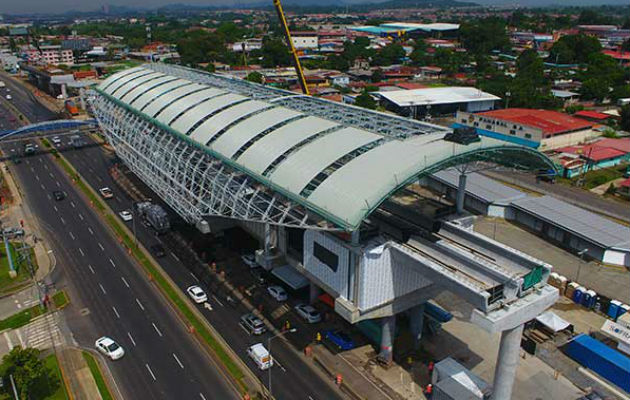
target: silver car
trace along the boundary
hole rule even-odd
[[[258,335],[262,334],[267,330],[262,320],[256,316],[252,313],[248,313],[241,317],[241,322],[244,328],[254,335]]]

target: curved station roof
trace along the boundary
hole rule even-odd
[[[464,145],[443,140],[447,128],[272,88],[224,76],[163,64],[149,64],[114,74],[102,82],[96,89],[102,96],[204,150],[212,156],[240,170],[271,189],[277,191],[344,229],[355,230],[364,218],[392,193],[422,175],[470,160],[488,160],[520,168],[552,168],[551,162],[537,151],[482,136],[480,142]]]

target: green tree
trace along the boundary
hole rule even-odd
[[[628,39],[627,39],[623,42],[622,47],[621,46],[622,51],[630,52],[630,38]]]
[[[465,62],[464,58],[461,54],[456,52],[451,49],[442,48],[438,48],[435,52],[433,58],[434,64],[443,69],[443,72],[448,76],[452,76],[459,71],[461,65]]]
[[[394,64],[399,62],[406,54],[404,49],[401,44],[395,43],[391,43],[384,47],[374,55],[372,59],[374,64],[378,66],[386,66]]]
[[[544,74],[544,63],[535,50],[525,50],[517,59],[517,71],[515,79],[511,82],[510,89],[512,106],[517,106],[531,108],[555,108],[559,107],[558,101],[551,95],[550,86]]]
[[[622,107],[621,106],[620,115],[620,126],[621,130],[623,130],[627,132],[630,132],[630,105],[626,105]]]
[[[370,38],[360,36],[355,38],[354,43],[355,45],[363,48],[367,48],[370,44]]]
[[[214,64],[215,63],[209,62],[207,66],[206,65],[206,70],[207,72],[214,73],[216,70],[216,68]]]
[[[371,109],[375,109],[376,107],[376,103],[372,97],[367,91],[363,91],[360,95],[355,98],[355,105],[358,106],[365,108]]]
[[[374,83],[380,82],[383,80],[384,76],[382,71],[379,67],[379,69],[374,70],[371,77],[371,81]]]
[[[426,47],[426,43],[422,40],[418,40],[414,43],[413,50],[410,55],[410,58],[413,65],[420,66],[424,66],[428,64],[427,58]]]
[[[19,345],[3,357],[0,367],[0,374],[4,379],[5,382],[9,382],[9,376],[12,375],[20,395],[19,397],[23,399],[44,399],[55,391],[59,385],[59,381],[52,370],[46,367],[43,362],[39,357],[40,351],[34,348],[22,348]]]
[[[287,47],[281,39],[267,37],[263,38],[262,51],[262,67],[271,68],[278,66],[287,66],[291,65],[291,57]]]
[[[257,83],[262,84],[263,82],[263,76],[260,72],[254,71],[248,74],[245,79],[248,81]]]
[[[473,22],[463,23],[460,27],[460,40],[465,48],[474,55],[481,54],[486,55],[492,50],[502,50],[510,47],[510,42],[506,28],[505,21],[497,17],[490,17]]]
[[[594,37],[581,34],[575,35],[567,35],[560,38],[552,47],[550,51],[549,61],[567,64],[580,63],[586,63],[590,56],[601,51],[601,45],[598,39]]]
[[[191,32],[184,38],[180,39],[177,43],[177,47],[181,60],[182,64],[195,66],[200,63],[210,62],[214,61],[225,60],[224,55],[228,52],[222,36],[201,30],[196,30]]]
[[[610,56],[599,53],[595,53],[590,56],[588,60],[588,67],[582,74],[582,79],[583,83],[580,92],[583,99],[602,101],[609,96],[611,87],[616,98],[622,97],[628,91],[623,88],[627,85],[627,72]]]

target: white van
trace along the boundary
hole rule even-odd
[[[247,348],[247,353],[254,361],[261,370],[265,370],[273,366],[273,360],[268,350],[264,347],[262,343],[258,343],[251,346]]]

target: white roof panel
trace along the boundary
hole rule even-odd
[[[211,117],[196,128],[190,135],[191,138],[197,142],[205,145],[216,133],[231,123],[240,118],[262,109],[270,106],[270,103],[254,100],[248,100],[248,101],[235,105]]]
[[[355,149],[373,141],[380,139],[382,136],[354,128],[345,128],[325,135],[311,142],[292,154],[280,164],[270,177],[273,182],[295,193],[299,193],[314,177],[335,161]]]
[[[141,107],[136,107],[142,110],[142,112],[152,117],[163,107],[179,98],[183,95],[189,93],[202,87],[201,85],[198,85],[186,80],[177,80],[163,86],[163,90],[160,95],[151,102],[146,103]]]
[[[295,145],[305,139],[327,129],[338,125],[337,123],[312,116],[304,118],[288,124],[276,130],[255,143],[238,158],[238,162],[254,172],[261,173],[278,157]]]
[[[410,106],[420,106],[429,104],[433,105],[487,101],[497,101],[501,98],[472,87],[439,87],[437,88],[426,88],[407,90],[402,90],[378,92],[378,95],[401,107]]]
[[[104,81],[99,84],[99,88],[104,89],[102,88],[106,88],[109,85],[114,81],[126,75],[142,70],[144,69],[140,67],[137,67],[129,69],[111,75],[104,80]]]
[[[277,107],[260,113],[248,118],[232,127],[211,145],[213,149],[230,158],[246,143],[260,133],[277,124],[301,114],[302,113],[281,107]]]
[[[146,105],[153,100],[157,101],[156,98],[165,92],[173,88],[181,85],[187,83],[187,80],[178,79],[169,81],[159,80],[152,81],[145,86],[150,87],[154,87],[147,91],[138,97],[139,92],[132,96],[126,96],[126,102],[133,102],[131,105],[135,108],[141,110]],[[138,98],[134,101],[132,100],[137,97]]]
[[[203,103],[189,110],[178,119],[172,123],[171,127],[183,134],[184,134],[201,119],[215,111],[229,104],[245,99],[245,97],[240,95],[230,93],[224,96],[217,97]]]
[[[160,122],[167,124],[180,113],[192,105],[198,102],[225,92],[215,88],[205,88],[207,89],[191,94],[182,94],[180,99],[176,100],[165,109],[157,118]],[[198,85],[199,87],[203,87],[205,85]]]
[[[355,158],[340,168],[317,187],[307,199],[335,215],[344,216],[347,221],[353,224],[363,216],[368,208],[373,208],[393,190],[410,178],[421,173],[424,169],[455,155],[492,145],[499,146],[506,146],[505,142],[494,139],[484,137],[481,142],[475,143],[465,146],[442,140],[443,135],[437,134],[419,136],[402,141],[394,140],[377,147]]]
[[[141,85],[145,82],[153,79],[166,76],[164,74],[158,73],[153,73],[134,77],[134,78],[126,81],[111,92],[111,95],[118,99],[120,99],[125,93],[134,88]],[[115,84],[116,85],[120,83],[120,81]]]
[[[106,90],[105,88],[105,93],[110,94],[117,89],[122,85],[133,79],[137,77],[155,73],[154,71],[143,69],[139,70],[130,74],[126,74],[121,78],[112,83]]]
[[[124,94],[125,92],[121,90],[119,94],[119,97],[121,101],[128,104],[137,96],[143,93],[148,91],[153,96],[162,92],[162,88],[164,83],[177,80],[176,78],[168,76],[164,76],[159,78],[151,80],[147,82],[139,84],[133,89],[126,94]],[[138,101],[134,102],[134,108],[139,109],[145,103]],[[147,98],[146,93],[142,97]]]

